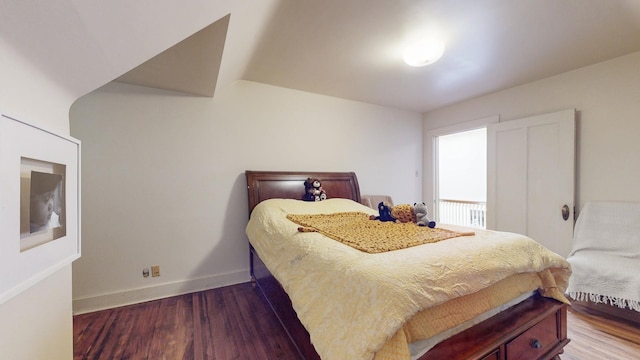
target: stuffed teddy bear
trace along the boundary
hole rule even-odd
[[[391,216],[398,220],[401,223],[416,223],[417,221],[416,215],[414,211],[414,207],[410,204],[400,204],[392,206],[391,211]]]
[[[309,201],[319,201],[327,199],[327,195],[324,189],[322,188],[320,180],[316,178],[309,178],[304,182],[305,188],[305,194],[302,200]]]
[[[415,214],[417,221],[416,220],[417,225],[422,226],[427,226],[430,228],[434,228],[436,225],[435,221],[432,221],[428,218],[427,213],[427,208],[425,202],[420,202],[422,203],[414,203],[413,210]]]
[[[379,216],[371,215],[370,218],[372,220],[379,220],[383,222],[392,221],[390,222],[395,222],[396,220],[391,214],[391,207],[387,204],[389,203],[381,202],[378,205]]]

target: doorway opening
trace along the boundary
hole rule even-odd
[[[486,229],[487,175],[487,128],[482,128],[438,136],[435,140],[436,162],[436,179],[435,203],[436,221],[445,223]]]

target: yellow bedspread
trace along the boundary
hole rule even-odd
[[[429,336],[474,317],[465,313],[470,304],[484,304],[471,311],[482,308],[514,298],[532,287],[541,287],[543,295],[566,301],[562,294],[566,288],[571,271],[565,259],[549,251],[528,237],[511,233],[477,230],[475,236],[458,237],[442,241],[384,253],[370,254],[354,249],[315,232],[305,233],[298,232],[298,225],[285,218],[289,214],[323,214],[335,212],[358,211],[375,214],[374,210],[349,200],[331,199],[319,202],[308,202],[280,199],[263,201],[254,209],[246,231],[250,241],[266,265],[288,293],[298,317],[310,333],[311,340],[322,359],[397,359],[408,358],[407,343]]]

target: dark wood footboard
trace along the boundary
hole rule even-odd
[[[536,295],[509,309],[494,316],[479,324],[440,343],[419,359],[421,360],[454,359],[502,360],[517,359],[553,359],[563,352],[563,348],[571,341],[567,337],[567,305],[554,300]]]

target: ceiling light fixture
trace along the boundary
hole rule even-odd
[[[417,67],[429,65],[435,62],[443,55],[445,48],[443,41],[432,39],[415,43],[405,49],[403,56],[405,63],[411,66]]]

